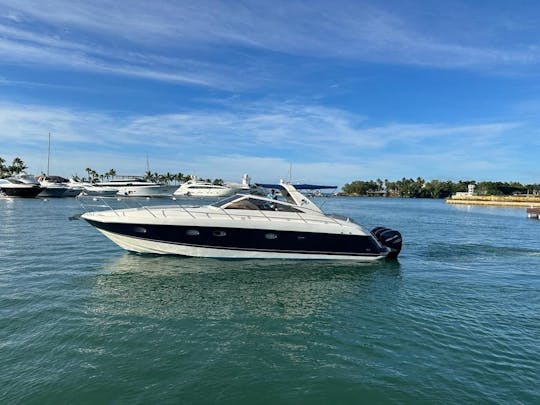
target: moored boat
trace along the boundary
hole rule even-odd
[[[40,194],[39,197],[57,198],[74,197],[80,194],[84,189],[79,185],[72,183],[67,179],[60,176],[55,176],[43,175],[39,176],[37,180],[44,189]]]
[[[211,182],[201,180],[194,178],[182,184],[173,194],[175,196],[204,197],[227,197],[239,192],[250,191],[249,176],[245,173],[242,179],[242,183],[231,183],[215,184]]]
[[[43,188],[39,184],[34,178],[33,176],[29,175],[23,173],[15,176],[10,177],[6,179],[0,179],[0,193],[8,197],[34,198],[42,192]]]
[[[170,196],[176,187],[145,180],[145,179],[137,177],[120,177],[106,182],[94,183],[94,186],[99,187],[109,187],[116,188],[117,190],[116,194],[120,196],[139,197],[151,197]]]

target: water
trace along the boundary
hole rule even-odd
[[[121,250],[83,221],[68,221],[68,217],[82,211],[77,200],[0,200],[0,403],[58,404],[63,403],[322,403],[540,403],[540,221],[527,220],[524,209],[450,206],[441,201],[388,199],[337,198],[317,200],[326,211],[349,215],[369,229],[382,224],[402,231],[405,242],[399,261],[368,265],[315,262],[275,261],[231,261],[136,255]]]

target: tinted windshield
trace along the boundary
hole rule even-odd
[[[236,195],[223,199],[212,204],[210,205],[216,207],[221,207],[243,196],[237,194]]]
[[[254,198],[247,198],[232,203],[225,208],[228,209],[233,209],[256,210],[272,211],[291,212],[303,212],[289,205],[281,203],[275,200],[265,200]]]

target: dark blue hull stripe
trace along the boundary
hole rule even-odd
[[[203,227],[136,224],[106,223],[85,219],[91,224],[99,229],[113,233],[143,240],[200,248],[269,252],[274,253],[309,254],[362,256],[381,256],[387,253],[386,249],[381,249],[377,243],[371,235],[350,235],[268,230],[237,228]]]

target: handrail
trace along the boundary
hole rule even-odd
[[[179,212],[185,213],[195,220],[200,217],[209,219],[214,218],[226,217],[235,221],[240,219],[261,220],[272,222],[277,220],[292,221],[300,221],[305,224],[312,223],[331,223],[340,226],[344,226],[344,224],[330,214],[328,215],[324,214],[320,217],[317,215],[309,215],[309,213],[299,212],[291,213],[291,216],[280,218],[273,217],[263,210],[258,210],[252,214],[244,212],[240,213],[232,212],[222,208],[218,210],[213,210],[210,212],[204,209],[198,210],[199,207],[188,207],[194,209],[188,209],[182,204],[175,203],[166,206],[179,209]],[[147,206],[136,200],[128,200],[132,205],[127,205],[128,199],[121,198],[116,200],[121,201],[120,205],[124,205],[128,208],[135,208],[134,205],[143,210],[153,217],[158,218],[160,214],[164,218],[174,218],[174,212],[169,212],[162,206],[155,206],[155,208],[151,205]],[[84,204],[83,199],[78,200],[85,210],[89,211],[91,207],[107,208],[115,213],[116,216],[122,216],[118,208],[113,208],[112,201],[107,203],[107,198],[99,197],[92,197],[94,201],[97,199],[102,203],[98,205]]]

